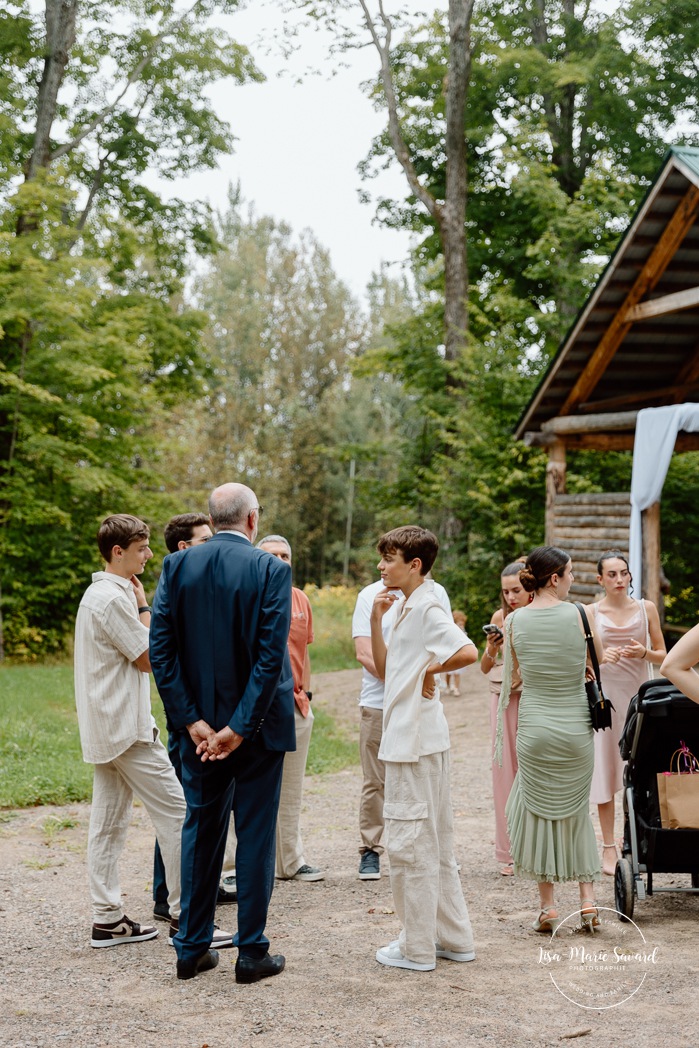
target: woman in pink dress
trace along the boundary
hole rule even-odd
[[[495,817],[495,852],[502,876],[513,875],[513,866],[505,814],[505,808],[517,770],[516,739],[521,682],[517,676],[513,680],[509,704],[504,715],[503,754],[501,767],[495,760],[491,763]],[[502,632],[488,634],[486,648],[481,660],[481,671],[489,677],[491,738],[494,753],[497,721],[497,714],[503,673],[502,660],[503,627],[505,618],[510,612],[529,603],[532,596],[522,586],[519,576],[525,562],[515,562],[504,569],[501,576],[502,605],[493,614],[490,622]]]
[[[604,653],[600,668],[603,690],[615,707],[611,729],[594,733],[595,759],[590,802],[597,803],[603,843],[602,869],[605,874],[614,875],[617,855],[614,827],[615,821],[615,795],[623,786],[623,765],[618,746],[630,700],[638,691],[641,684],[652,676],[652,666],[661,664],[666,654],[658,612],[652,601],[636,600],[629,595],[629,588],[632,581],[626,556],[618,550],[610,550],[603,554],[598,563],[598,581],[605,591],[604,598],[589,607],[595,617],[592,627],[599,636]]]

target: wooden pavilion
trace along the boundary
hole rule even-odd
[[[546,542],[570,549],[576,564],[576,580],[570,597],[590,602],[599,591],[596,581],[596,565],[600,552],[614,545],[628,553],[630,508],[630,493],[566,494],[566,453],[568,449],[633,450],[637,412],[643,408],[699,401],[699,148],[672,148],[607,266],[547,370],[518,424],[514,435],[528,444],[547,447]],[[660,608],[660,503],[655,503],[643,512],[643,594]],[[679,433],[675,451],[699,450],[699,433]]]

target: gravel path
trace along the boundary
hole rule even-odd
[[[555,1045],[580,1037],[587,1048],[685,1046],[696,1044],[699,961],[699,896],[665,894],[637,904],[635,919],[657,957],[638,993],[619,1007],[601,1010],[578,1007],[559,993],[539,955],[547,940],[529,930],[536,906],[535,886],[500,876],[493,856],[490,794],[487,689],[476,666],[463,675],[464,696],[445,700],[452,736],[453,787],[458,860],[476,937],[477,962],[465,966],[439,960],[436,972],[419,973],[383,968],[374,961],[374,951],[397,935],[388,876],[375,883],[357,880],[357,808],[360,783],[359,768],[307,781],[303,822],[307,861],[323,866],[326,880],[312,884],[279,883],[273,896],[268,927],[273,951],[287,955],[287,969],[281,976],[250,986],[236,986],[233,975],[234,951],[222,951],[219,969],[186,983],[175,979],[175,956],[162,929],[159,939],[125,949],[94,950],[89,947],[90,923],[85,864],[88,805],[0,813],[0,994],[0,1045],[4,1048],[54,1048],[61,1043],[79,1048],[239,1048],[300,1048],[346,1046],[350,1048]],[[148,921],[153,833],[143,809],[137,806],[121,871],[126,910],[135,920]],[[316,676],[313,700],[356,733],[358,670]],[[613,949],[622,926],[611,914],[593,948]],[[597,894],[600,905],[613,906],[612,882],[606,877]],[[576,909],[576,886],[560,890],[561,908]],[[219,908],[219,923],[228,928],[236,916],[234,906]],[[657,884],[685,883],[687,876],[657,877]],[[615,977],[599,974],[600,990]]]

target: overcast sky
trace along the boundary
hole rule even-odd
[[[409,235],[372,224],[374,207],[359,202],[358,192],[363,184],[356,167],[368,151],[373,136],[384,128],[384,116],[375,112],[359,85],[377,74],[379,58],[372,47],[349,55],[350,68],[331,75],[338,62],[328,56],[328,37],[308,29],[301,35],[299,52],[291,62],[285,62],[277,49],[267,56],[262,41],[284,31],[284,16],[277,3],[258,3],[219,22],[239,42],[246,44],[267,78],[266,83],[237,86],[229,83],[217,84],[210,94],[217,112],[229,123],[237,139],[233,155],[221,159],[217,169],[172,184],[159,183],[159,191],[183,197],[208,199],[215,207],[225,207],[228,183],[240,181],[244,199],[254,203],[257,211],[286,221],[297,231],[309,227],[330,251],[335,271],[357,296],[363,292],[370,277],[385,262],[402,263],[409,253]],[[363,188],[397,197],[405,195],[406,183],[398,167]],[[299,73],[311,66],[324,71],[322,76],[310,75],[299,84],[294,76],[277,76],[284,65]]]

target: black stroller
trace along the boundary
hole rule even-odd
[[[615,867],[615,908],[627,918],[633,917],[635,898],[642,901],[656,891],[699,893],[699,829],[662,829],[656,775],[669,769],[671,756],[683,740],[694,753],[699,753],[699,705],[686,697],[666,679],[658,678],[644,683],[630,704],[620,742],[621,757],[628,761],[624,774],[624,832],[622,854]],[[691,874],[691,886],[653,888],[653,874],[666,872]]]

